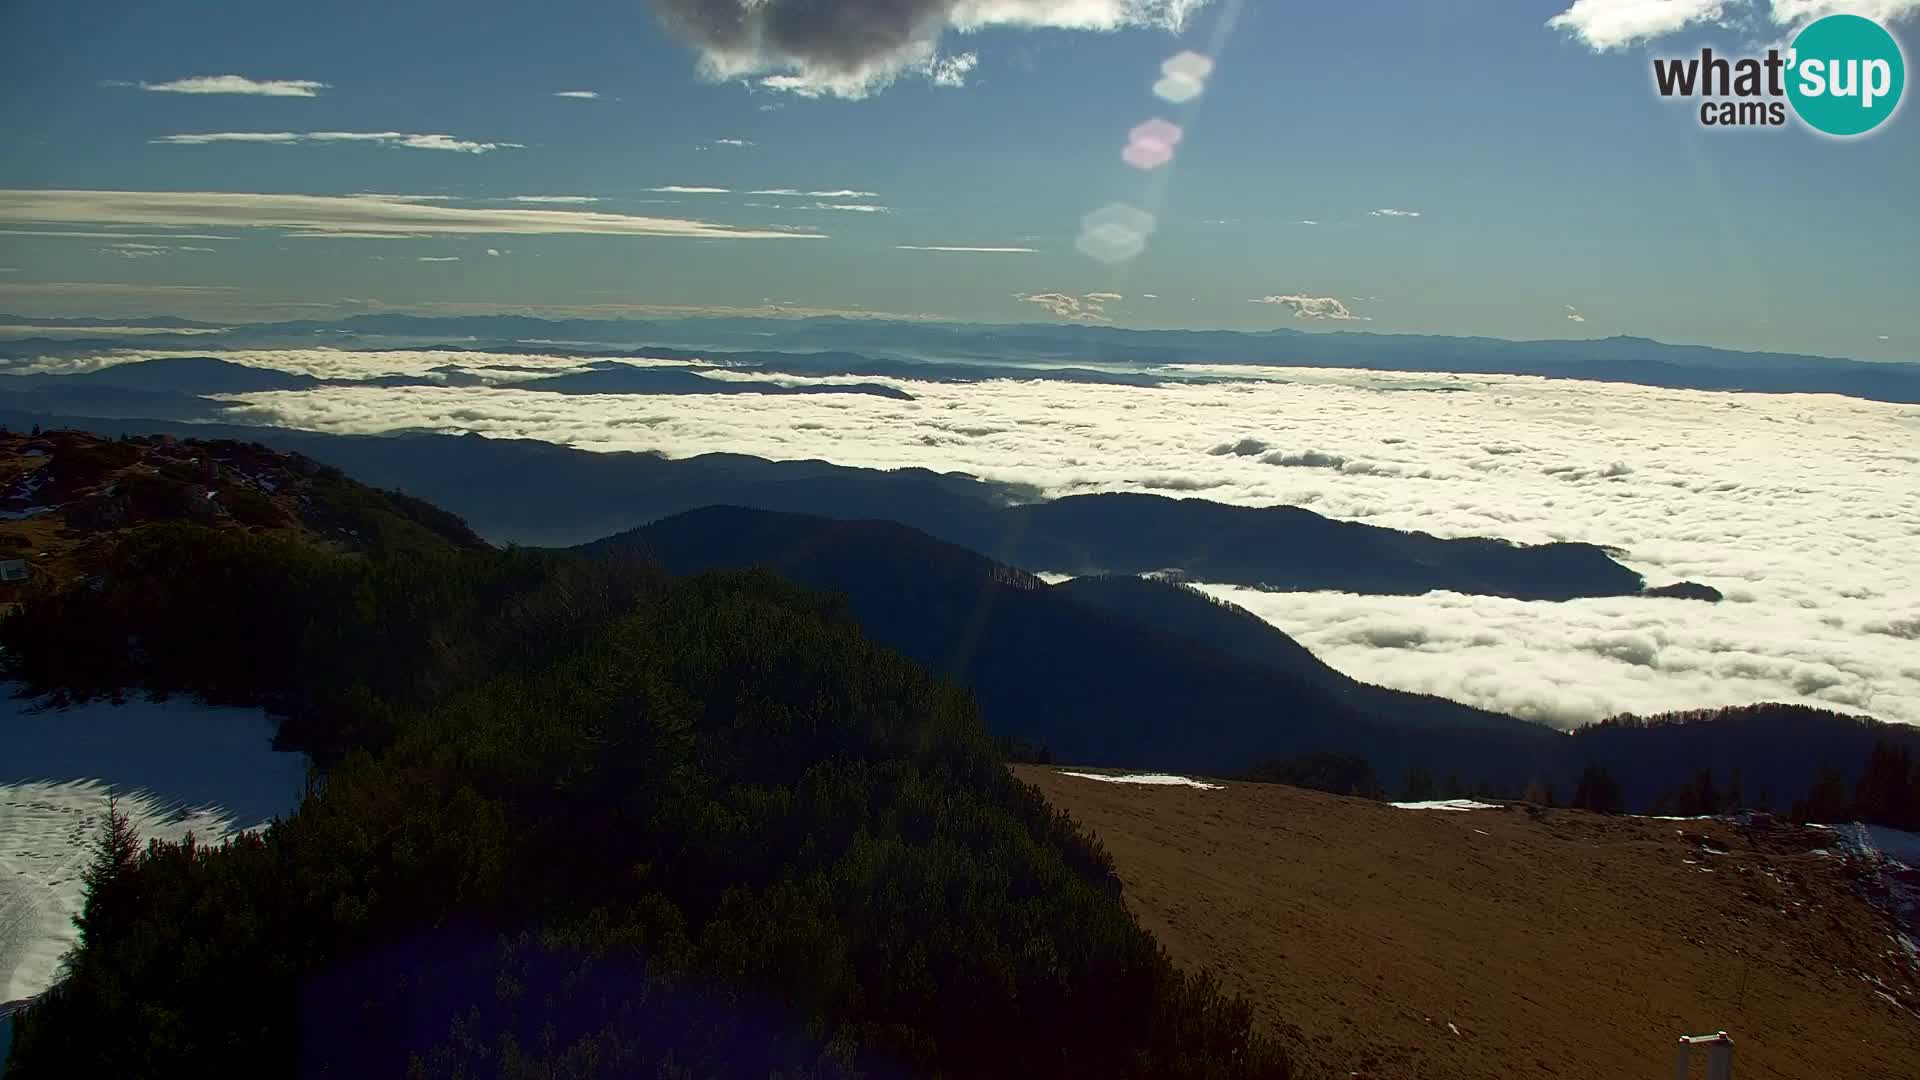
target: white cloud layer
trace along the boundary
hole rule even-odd
[[[508,142],[482,142],[457,138],[451,135],[392,132],[210,132],[166,135],[149,141],[156,144],[194,146],[227,143],[289,145],[304,144],[373,144],[392,147],[482,154],[496,150],[525,148],[524,144]]]
[[[1570,8],[1548,20],[1548,27],[1566,32],[1598,51],[1615,49],[1668,34],[1692,25],[1721,20],[1727,6],[1724,0],[1576,0]]]
[[[1354,320],[1363,318],[1355,314],[1337,297],[1319,297],[1294,294],[1290,295],[1271,295],[1254,299],[1250,302],[1283,306],[1292,310],[1296,318],[1323,320]]]
[[[1117,294],[1093,293],[1078,295],[1055,292],[1019,294],[1014,299],[1036,305],[1063,319],[1071,321],[1102,322],[1108,319],[1105,307],[1107,303],[1121,299]]]
[[[962,253],[1036,253],[1038,249],[1027,247],[956,246],[944,245],[896,245],[896,250]]]
[[[0,190],[0,223],[52,225],[110,224],[167,227],[206,226],[295,230],[289,235],[347,237],[415,236],[433,234],[583,234],[692,237],[716,239],[793,239],[818,235],[732,227],[694,220],[637,216],[596,211],[457,207],[380,195],[331,196],[206,192],[16,190]]]
[[[135,84],[113,82],[108,85],[133,85],[144,91],[189,94],[212,94],[315,98],[320,91],[332,88],[328,83],[309,80],[255,80],[243,76],[229,74],[187,77],[159,83],[140,82]]]
[[[588,90],[557,91],[552,95],[560,98],[590,100],[598,99],[601,95],[596,91]]]
[[[1707,25],[1760,27],[1769,23],[1791,35],[1812,21],[1831,14],[1857,14],[1884,24],[1907,20],[1920,12],[1920,0],[1701,0],[1577,0],[1566,10],[1548,20],[1546,26],[1564,32],[1596,51],[1608,51],[1650,41],[1693,27]]]
[[[1447,535],[1493,535],[1524,542],[1571,540],[1613,545],[1653,584],[1695,579],[1724,590],[1724,604],[1628,598],[1550,604],[1437,594],[1408,598],[1310,594],[1230,594],[1357,676],[1572,725],[1614,713],[1776,699],[1868,712],[1883,719],[1920,723],[1920,407],[1819,395],[1725,394],[1503,376],[1456,376],[1304,369],[1182,366],[1176,370],[1251,381],[1146,388],[1007,380],[969,385],[852,377],[902,386],[912,402],[868,396],[580,397],[465,388],[358,389],[246,396],[248,417],[317,430],[366,433],[412,427],[548,440],[595,450],[658,450],[677,457],[718,451],[886,468],[917,466],[1034,485],[1051,494],[1138,489],[1239,504],[1304,506],[1333,517]],[[381,374],[416,362],[387,353],[233,354],[245,362],[309,368],[324,354],[333,374]],[[1246,442],[1248,454],[1211,451]]]
[[[115,257],[134,259],[161,257],[182,253],[212,253],[215,249],[200,246],[155,244],[138,242],[113,243],[95,251],[100,254]]]
[[[756,189],[747,193],[754,195],[843,199],[877,198],[877,192],[850,189],[804,190],[789,188]]]

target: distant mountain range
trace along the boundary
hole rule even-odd
[[[1723,786],[1737,773],[1749,799],[1765,793],[1778,810],[1805,794],[1827,765],[1852,779],[1879,738],[1920,748],[1920,731],[1798,706],[1765,706],[1674,722],[1597,725],[1572,734],[1440,698],[1365,684],[1336,671],[1258,616],[1177,583],[1129,576],[1082,578],[1051,586],[1028,574],[890,521],[847,521],[715,505],[686,513],[583,547],[590,554],[639,554],[677,575],[760,566],[805,586],[840,594],[868,636],[969,687],[994,733],[1041,744],[1060,762],[1232,775],[1264,759],[1319,752],[1361,753],[1391,790],[1416,766],[1440,778],[1515,791],[1538,780],[1566,799],[1587,763],[1603,765],[1619,778],[1629,806],[1643,809],[1710,768]]]
[[[1841,394],[1889,402],[1920,403],[1920,365],[1668,344],[1638,337],[1536,341],[1359,332],[1144,330],[1057,324],[994,325],[827,318],[551,319],[518,315],[456,316],[369,314],[328,321],[305,320],[225,326],[170,318],[50,319],[0,314],[0,327],[60,328],[64,331],[0,343],[0,357],[25,358],[134,347],[172,349],[311,347],[370,349],[442,344],[495,351],[517,347],[596,354],[637,349],[656,356],[664,349],[745,350],[744,360],[775,370],[805,372],[811,355],[840,374],[886,375],[918,362],[1023,369],[1029,376],[1099,381],[1130,381],[1146,369],[1174,363],[1251,364],[1484,374],[1523,374],[1687,389]],[[149,327],[153,334],[86,336],[88,326]]]
[[[257,441],[335,466],[366,483],[405,491],[451,509],[493,542],[561,547],[592,541],[690,509],[721,503],[834,518],[893,520],[1014,567],[1071,574],[1173,572],[1198,580],[1283,590],[1327,589],[1367,593],[1416,594],[1436,589],[1541,600],[1636,594],[1643,579],[1596,544],[1565,543],[1525,546],[1487,538],[1450,539],[1328,518],[1298,507],[1253,508],[1143,494],[1093,494],[1043,501],[1032,491],[966,476],[913,469],[887,471],[716,453],[675,460],[651,453],[593,453],[532,441],[441,435],[339,436],[277,429],[60,416],[20,410],[32,397],[0,394],[0,421],[17,427],[60,424],[109,433],[157,431]]]

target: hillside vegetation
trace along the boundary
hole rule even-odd
[[[853,521],[714,505],[589,545],[587,551],[640,553],[675,574],[762,566],[796,582],[842,595],[869,636],[968,686],[994,734],[1037,744],[1063,762],[1237,776],[1295,755],[1361,755],[1377,774],[1367,783],[1416,798],[1473,794],[1566,801],[1590,769],[1606,769],[1623,788],[1622,809],[1659,808],[1709,772],[1723,791],[1738,788],[1748,804],[1784,810],[1831,770],[1850,788],[1877,741],[1920,751],[1920,730],[1801,706],[1757,705],[1648,718],[1621,717],[1571,734],[1442,698],[1364,684],[1331,668],[1279,629],[1249,612],[1178,582],[1122,575],[1077,578],[1050,586],[1025,572],[893,521]]]
[[[72,430],[0,432],[0,557],[28,559],[35,577],[57,586],[96,570],[96,561],[125,535],[153,526],[188,522],[214,531],[277,536],[334,551],[455,548],[476,549],[486,545],[455,515],[400,492],[374,490],[348,479],[341,471],[296,454],[277,453],[255,444],[226,439],[181,439],[166,435],[108,437]]]
[[[1205,973],[1181,973],[1125,910],[1105,852],[1010,773],[963,692],[869,642],[836,603],[754,571],[671,580],[635,560],[482,549],[447,540],[340,550],[304,537],[171,521],[94,537],[90,578],[42,586],[24,612],[0,623],[10,677],[80,695],[142,688],[264,703],[286,715],[282,743],[313,752],[327,768],[290,819],[214,849],[103,841],[70,978],[17,1016],[10,1075],[820,1076],[1286,1076],[1287,1060]]]

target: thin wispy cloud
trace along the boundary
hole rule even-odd
[[[666,185],[644,189],[649,192],[658,193],[691,194],[731,194],[731,189],[721,187],[680,185]]]
[[[115,257],[134,259],[161,257],[184,253],[211,253],[216,249],[200,246],[174,245],[166,245],[141,242],[123,242],[109,245],[95,250],[97,254]]]
[[[1566,313],[1566,319],[1577,323],[1584,323],[1586,320],[1584,315],[1578,311],[1575,305],[1564,305]]]
[[[592,204],[600,201],[599,197],[571,195],[521,195],[510,197],[510,201],[533,204]]]
[[[101,282],[41,282],[0,286],[6,296],[87,300],[133,297],[159,299],[187,299],[223,296],[242,291],[234,286]]]
[[[420,256],[415,260],[420,262],[437,263],[462,261],[460,256]]]
[[[804,190],[788,188],[762,189],[751,190],[748,194],[759,195],[814,198],[821,199],[853,199],[878,197],[876,192],[847,189],[823,190]]]
[[[1027,247],[1004,246],[914,245],[895,245],[897,250],[962,253],[1036,253],[1038,249]]]
[[[601,98],[599,91],[587,90],[571,90],[567,91],[554,92],[552,96],[569,99],[593,100]]]
[[[1094,293],[1079,295],[1056,292],[1016,294],[1015,299],[1021,302],[1036,305],[1062,319],[1084,322],[1103,322],[1109,320],[1105,309],[1106,297],[1118,298],[1116,294]]]
[[[707,146],[739,148],[751,147],[756,145],[753,141],[739,138],[716,138],[708,141]]]
[[[1389,208],[1380,208],[1369,211],[1369,216],[1389,218],[1416,218],[1421,216],[1421,212],[1409,210]]]
[[[101,84],[105,86],[135,88],[150,92],[207,95],[242,95],[280,97],[317,97],[321,91],[333,88],[330,84],[311,80],[255,80],[244,76],[228,74],[186,77],[158,83],[113,80]]]
[[[817,202],[800,208],[805,209],[865,213],[891,213],[891,208],[874,204],[862,203],[831,203]]]
[[[50,229],[0,229],[0,235],[92,240],[113,239],[147,239],[225,241],[237,238],[218,235],[166,232],[147,232],[101,231],[82,229],[54,230]]]
[[[293,145],[300,144],[371,144],[403,148],[481,154],[496,150],[525,148],[523,144],[508,142],[483,142],[458,138],[450,135],[391,132],[214,132],[172,134],[149,141],[156,144],[194,146],[228,143]]]
[[[715,81],[743,80],[753,87],[807,97],[862,98],[883,89],[903,76],[916,76],[942,87],[960,86],[979,63],[976,52],[942,55],[939,40],[949,31],[968,33],[990,29],[1048,29],[1102,32],[1151,28],[1177,33],[1208,0],[874,0],[829,4],[803,0],[655,0],[653,7],[665,28],[697,51],[701,75]]]
[[[28,225],[118,225],[281,229],[289,236],[345,238],[465,234],[583,234],[724,239],[806,239],[820,234],[741,228],[689,219],[651,217],[585,210],[461,207],[372,196],[329,196],[215,192],[163,192],[60,190],[0,190],[0,222]]]
[[[1318,297],[1298,294],[1288,294],[1254,298],[1249,302],[1281,306],[1290,309],[1296,318],[1319,320],[1360,320],[1365,318],[1354,313],[1338,297],[1322,296]]]

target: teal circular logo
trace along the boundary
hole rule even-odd
[[[1868,133],[1890,117],[1898,105],[1904,85],[1904,58],[1898,43],[1880,24],[1861,16],[1842,14],[1817,19],[1795,37],[1789,55],[1788,96],[1796,113],[1808,125],[1825,134],[1844,137]]]

